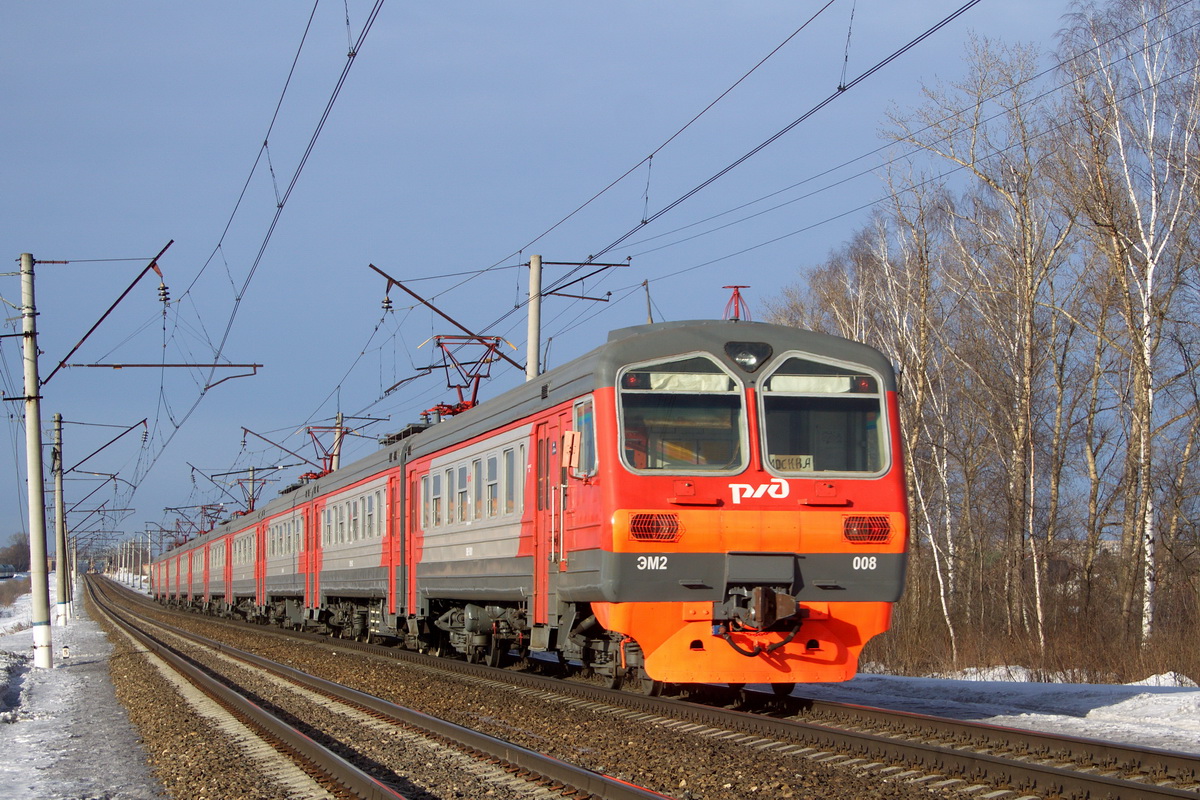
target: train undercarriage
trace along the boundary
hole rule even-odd
[[[645,674],[641,650],[632,638],[602,628],[587,604],[564,604],[559,628],[530,627],[525,607],[475,604],[443,600],[431,601],[431,614],[421,617],[401,617],[385,612],[383,600],[363,598],[330,598],[318,608],[305,608],[301,597],[271,597],[266,604],[257,604],[254,598],[214,596],[210,600],[175,598],[166,601],[168,606],[206,615],[323,634],[338,638],[393,644],[439,657],[460,657],[469,662],[498,667],[515,660],[563,674],[575,672],[599,678],[612,689],[625,688],[658,696],[665,687]]]

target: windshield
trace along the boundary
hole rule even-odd
[[[884,468],[887,456],[882,418],[883,402],[879,378],[858,367],[842,367],[791,356],[763,382],[762,397],[767,461],[774,470],[783,473],[878,473]]]
[[[744,465],[742,393],[740,385],[718,364],[703,355],[629,368],[619,378],[622,433],[622,457],[627,466],[636,470],[660,470],[682,473],[740,470]]]

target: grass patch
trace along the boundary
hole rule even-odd
[[[8,579],[0,581],[0,607],[9,606],[21,595],[30,593],[31,589],[31,584],[30,579],[26,578],[20,579]]]

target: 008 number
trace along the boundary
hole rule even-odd
[[[877,567],[877,558],[874,556],[859,556],[852,559],[852,568],[855,570],[875,570]]]

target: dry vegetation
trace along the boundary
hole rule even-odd
[[[1195,632],[1200,616],[1200,67],[1200,9],[1168,0],[1078,2],[1051,56],[982,39],[971,42],[962,81],[927,88],[924,106],[892,115],[889,132],[901,154],[884,175],[889,198],[869,224],[770,307],[772,319],[867,341],[889,354],[902,370],[902,429],[911,501],[911,569],[893,632],[871,645],[864,657],[908,674],[1007,664],[1084,680],[1129,680],[1173,670],[1200,682]]]
[[[30,593],[31,589],[30,579],[26,578],[18,579],[10,579],[0,580],[0,607],[4,607],[11,606],[14,601],[21,595]]]

